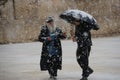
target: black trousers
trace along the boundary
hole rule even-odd
[[[87,77],[89,76],[88,70],[92,70],[91,69],[89,66],[89,57],[91,49],[91,46],[86,46],[88,47],[78,47],[77,50],[76,55],[78,64],[79,64],[82,69],[83,73],[82,71],[82,76]]]

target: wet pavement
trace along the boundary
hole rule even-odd
[[[43,71],[40,71],[39,64],[41,49],[42,44],[39,42],[34,42],[30,43],[24,43],[14,44],[0,45],[0,80],[48,80],[49,76],[46,70],[44,73]],[[90,80],[120,80],[120,37],[109,37],[107,38],[97,38],[93,39],[93,44],[91,53],[90,58],[90,66],[94,69],[94,73],[87,79]],[[62,40],[63,54],[63,66],[62,70],[58,72],[58,80],[79,80],[81,77],[81,73],[82,71],[78,64],[77,64],[75,52],[76,52],[76,47],[77,47],[76,43],[69,40],[64,40],[63,42]]]

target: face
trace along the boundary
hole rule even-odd
[[[55,27],[54,26],[54,22],[53,21],[46,24],[48,25],[49,26]]]
[[[80,22],[76,21],[75,20],[72,24],[76,26],[80,25]]]

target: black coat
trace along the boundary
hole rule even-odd
[[[92,29],[92,26],[89,25],[85,23],[83,23],[77,26],[76,27],[75,32],[75,36],[77,41],[78,47],[84,47],[91,46],[92,45],[91,34],[90,30]]]
[[[64,33],[58,28],[56,28],[54,32],[57,33],[58,33],[58,34],[55,40],[54,41],[54,47],[57,48],[58,52],[58,54],[54,56],[50,57],[52,56],[49,56],[49,51],[47,47],[48,47],[51,42],[51,41],[48,40],[49,35],[50,37],[50,32],[47,26],[43,26],[40,33],[39,37],[39,41],[43,43],[41,55],[40,62],[40,69],[43,70],[48,70],[49,68],[48,64],[49,64],[52,59],[52,58],[56,58],[57,59],[55,63],[56,63],[57,66],[56,67],[57,69],[61,69],[62,67],[62,51],[60,39],[64,39],[65,37]]]

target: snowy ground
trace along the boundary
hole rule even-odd
[[[39,42],[34,42],[32,43],[16,44],[0,45],[0,80],[48,80],[48,76],[49,77],[47,72],[41,72],[39,68],[39,61],[40,59],[41,45],[43,45]],[[120,80],[120,37],[110,37],[108,38],[101,38],[93,39],[93,44],[91,53],[90,58],[90,66],[94,69],[94,73],[89,77],[89,80]],[[65,40],[67,41],[62,41],[63,51],[63,68],[62,70],[58,72],[58,80],[79,80],[81,77],[81,70],[77,63],[75,55],[76,49],[76,43],[69,40],[70,41]]]

